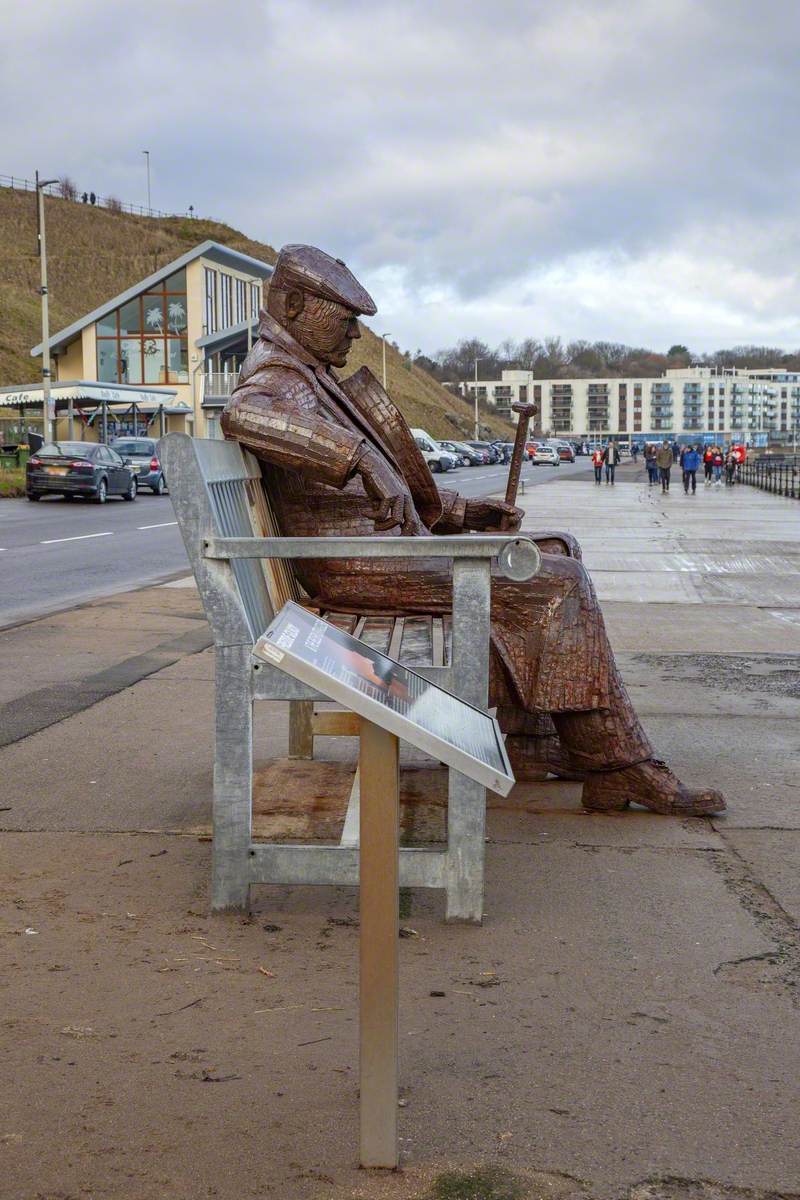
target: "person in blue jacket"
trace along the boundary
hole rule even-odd
[[[689,446],[685,450],[682,457],[683,485],[685,494],[689,494],[690,483],[693,496],[696,492],[696,473],[700,466],[702,461],[702,457],[699,449]]]

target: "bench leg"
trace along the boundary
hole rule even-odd
[[[212,910],[249,909],[252,796],[253,703],[250,688],[250,648],[246,646],[217,647],[216,653],[214,794],[213,801]]]
[[[446,877],[446,920],[481,923],[483,915],[485,845],[485,788],[451,769],[449,775],[448,820],[448,843]]]
[[[314,711],[314,701],[291,701],[289,707],[289,757],[295,759],[313,759],[314,744],[312,726]]]

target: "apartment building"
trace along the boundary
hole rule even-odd
[[[500,381],[466,381],[459,386],[462,394],[489,403],[504,415],[513,416],[512,403],[532,400],[540,408],[534,426],[547,436],[601,439],[609,435],[642,440],[679,439],[744,440],[750,443],[792,442],[800,432],[800,374],[774,369],[741,369],[698,366],[667,370],[661,378],[535,379],[530,371],[504,371]]]

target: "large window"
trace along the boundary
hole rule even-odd
[[[220,328],[224,330],[230,327],[232,323],[231,317],[232,309],[232,277],[225,273],[220,273]]]
[[[217,332],[217,302],[216,298],[217,282],[217,272],[209,268],[204,268],[204,332],[208,334]]]
[[[187,311],[185,271],[180,271],[150,291],[139,296],[97,321],[97,377],[101,382],[139,384],[188,383]]]
[[[258,316],[260,304],[260,288],[258,284],[250,283],[250,303],[249,318],[252,320]]]
[[[238,278],[235,281],[235,323],[238,324],[246,320],[246,281]]]

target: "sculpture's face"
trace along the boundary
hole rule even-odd
[[[307,292],[289,291],[286,297],[286,321],[288,329],[301,345],[323,363],[341,368],[345,366],[352,342],[361,336],[356,314],[345,305],[319,297]]]

